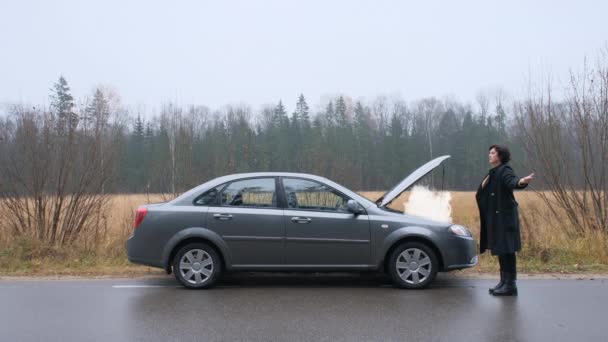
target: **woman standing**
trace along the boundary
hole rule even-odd
[[[517,177],[508,163],[510,159],[510,152],[506,146],[498,145],[492,145],[489,149],[489,162],[492,167],[487,175],[482,181],[476,193],[476,199],[480,214],[481,229],[480,234],[480,254],[487,249],[491,250],[491,254],[498,256],[500,267],[500,283],[490,290],[490,293],[496,296],[510,296],[517,295],[516,276],[516,257],[515,253],[521,249],[521,243],[518,213],[518,205],[513,194],[513,190],[526,188],[533,177],[533,173],[526,177],[522,178]]]

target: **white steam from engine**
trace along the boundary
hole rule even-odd
[[[451,207],[450,203],[451,199],[451,193],[446,191],[431,191],[428,187],[417,185],[412,188],[408,201],[404,205],[404,213],[413,215],[420,216],[438,221],[447,222],[452,222],[451,213]]]

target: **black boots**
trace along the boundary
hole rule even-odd
[[[500,271],[500,282],[495,286],[489,289],[489,293],[492,294],[493,294],[496,289],[501,287],[504,283],[505,281],[504,272]]]
[[[518,292],[516,284],[516,257],[515,253],[509,253],[505,254],[498,255],[501,273],[501,280],[499,284],[495,287],[490,289],[490,294],[497,296],[516,296]]]
[[[498,296],[517,296],[518,292],[516,282],[516,273],[504,272],[503,276],[504,278],[504,283],[500,286],[494,289],[491,295]]]

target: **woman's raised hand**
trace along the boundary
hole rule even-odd
[[[532,180],[534,176],[534,173],[531,173],[531,174],[525,177],[521,178],[519,183],[522,184],[529,184]]]

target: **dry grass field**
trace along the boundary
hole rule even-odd
[[[69,248],[50,247],[30,239],[10,239],[5,236],[1,238],[0,257],[0,275],[99,275],[122,276],[152,274],[159,274],[163,271],[142,266],[131,265],[126,259],[125,242],[132,230],[134,211],[138,205],[163,201],[169,198],[164,195],[114,195],[110,198],[107,214],[103,219],[98,230],[84,237],[77,247]],[[535,273],[543,272],[584,273],[608,273],[608,235],[600,232],[589,232],[577,236],[568,224],[564,217],[553,215],[539,198],[532,192],[517,192],[516,197],[520,205],[520,216],[524,248],[519,255],[518,266],[522,272]],[[471,229],[477,241],[479,236],[479,220],[473,192],[451,192],[452,222],[464,225]],[[480,257],[480,266],[463,272],[467,273],[486,272],[495,272],[498,268],[495,258],[486,253]],[[391,205],[396,209],[402,210],[409,194],[405,193]],[[361,194],[373,200],[381,196],[383,192],[361,192]]]

